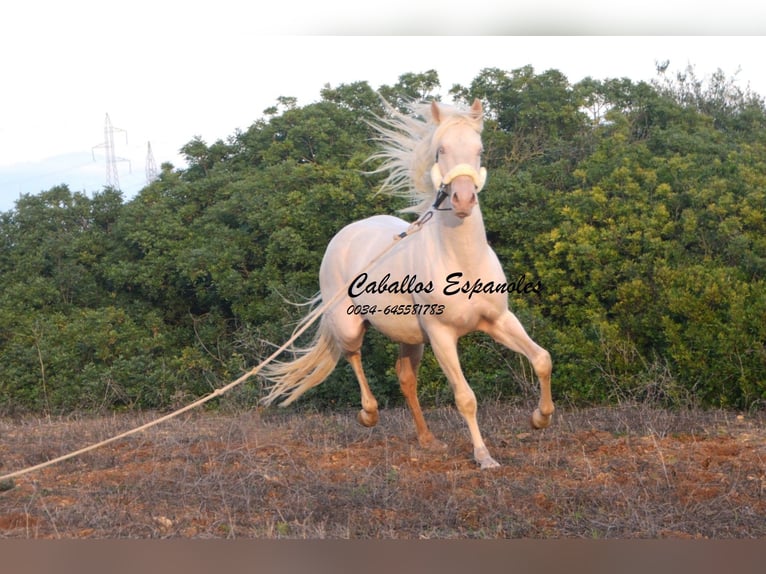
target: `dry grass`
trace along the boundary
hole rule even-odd
[[[530,408],[498,404],[481,406],[480,421],[492,453],[503,467],[481,472],[471,460],[471,448],[463,422],[453,409],[432,410],[426,414],[434,432],[451,445],[447,453],[422,452],[415,443],[410,416],[404,409],[383,410],[379,427],[367,430],[356,425],[353,413],[301,413],[276,411],[197,412],[86,455],[0,485],[0,538],[561,538],[750,538],[766,536],[766,432],[763,413],[740,415],[723,411],[666,411],[639,405],[604,408],[559,410],[553,427],[538,433],[527,429]],[[146,422],[152,416],[130,414],[101,418],[0,421],[0,474],[32,465]]]

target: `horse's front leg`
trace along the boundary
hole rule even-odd
[[[428,336],[433,352],[450,384],[454,394],[456,407],[467,423],[473,444],[475,459],[482,469],[500,466],[490,455],[481,435],[477,420],[477,403],[475,395],[464,376],[459,361],[457,350],[457,339],[450,330],[442,326],[437,325],[428,330]]]
[[[541,429],[549,426],[554,409],[551,393],[551,383],[552,363],[550,354],[531,339],[518,319],[514,314],[507,310],[496,321],[483,325],[482,329],[497,341],[507,347],[526,356],[538,377],[540,384],[540,395],[538,406],[532,414],[531,423],[534,429]]]

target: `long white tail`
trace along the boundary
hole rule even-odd
[[[323,382],[333,371],[341,356],[341,350],[337,344],[323,316],[311,345],[307,348],[293,348],[292,351],[297,357],[290,362],[272,363],[266,366],[260,374],[274,385],[268,387],[268,394],[260,401],[265,405],[270,405],[284,395],[289,395],[279,404],[286,407],[307,391]],[[303,321],[307,321],[312,317],[313,313],[307,316]]]

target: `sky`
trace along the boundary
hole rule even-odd
[[[698,76],[706,78],[720,68],[744,87],[766,96],[766,70],[761,64],[766,48],[766,37],[746,35],[766,32],[766,9],[751,1],[737,0],[701,9],[699,1],[606,3],[593,1],[538,0],[531,9],[519,1],[476,0],[461,2],[394,0],[370,4],[347,0],[266,3],[233,1],[161,0],[121,3],[87,0],[26,0],[0,9],[0,211],[10,210],[21,194],[34,194],[65,182],[72,191],[98,192],[106,182],[105,123],[107,113],[112,123],[121,189],[128,200],[145,185],[148,143],[157,166],[166,161],[183,168],[178,149],[197,135],[210,144],[249,127],[281,96],[295,96],[301,106],[318,100],[321,87],[366,80],[373,88],[394,84],[403,73],[437,70],[444,96],[453,84],[467,85],[485,68],[494,67],[509,71],[530,64],[538,72],[557,68],[573,83],[587,76],[599,79],[626,77],[636,81],[656,78],[655,62],[669,60],[671,73],[693,65]]]

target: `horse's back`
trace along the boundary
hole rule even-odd
[[[399,233],[407,228],[410,225],[405,221],[399,218],[389,215],[377,215],[364,219],[353,222],[347,225],[336,234],[335,238],[347,235],[376,237],[381,234]]]
[[[377,215],[365,219],[356,221],[347,225],[336,234],[329,243],[322,263],[323,267],[334,264],[355,272],[392,242],[395,236],[407,229],[409,225],[405,220],[389,215]]]

